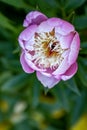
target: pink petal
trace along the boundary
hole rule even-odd
[[[67,71],[66,71],[64,75],[61,76],[61,79],[65,81],[66,80],[70,79],[72,76],[73,78],[73,76],[77,71],[78,67],[76,62],[72,65],[71,66]]]
[[[31,26],[27,28],[23,31],[21,33],[19,36],[18,40],[20,45],[24,50],[25,47],[26,40],[27,42],[30,38],[31,40],[31,38],[34,34],[37,28],[37,25],[31,25]]]
[[[71,47],[70,46],[74,36],[74,32],[70,33],[69,34],[65,36],[61,36],[59,40],[60,42],[60,46],[61,44],[62,49],[66,49]]]
[[[60,55],[64,58],[67,58],[69,54],[70,50],[68,48],[65,52],[64,51],[62,55]]]
[[[63,23],[59,26],[55,28],[56,32],[61,33],[59,34],[65,35],[69,34],[71,32],[75,31],[74,28],[74,26],[68,22],[63,20]]]
[[[32,36],[30,40],[29,38],[29,40],[25,42],[25,49],[29,51],[34,51],[33,43],[34,44],[35,43],[34,36]]]
[[[63,24],[63,20],[59,18],[49,18],[47,21],[48,25],[51,26],[55,26],[53,27],[57,26],[61,26]]]
[[[41,74],[47,76],[47,77],[51,77],[51,74],[46,72],[41,72]]]
[[[40,33],[44,32],[48,32],[53,31],[51,30],[55,27],[49,25],[47,22],[48,21],[45,21],[41,23],[38,27],[37,31]]]
[[[39,25],[39,31],[42,32],[48,32],[52,30],[54,28],[55,28],[55,32],[60,34],[63,35],[68,35],[69,33],[74,31],[74,26],[68,22],[58,18],[49,18],[49,19],[43,22]]]
[[[53,28],[57,26],[60,26],[62,24],[62,20],[58,18],[49,18],[49,19],[41,23],[38,27],[38,32],[47,32],[52,31]]]
[[[80,48],[80,39],[78,34],[77,31],[74,37],[70,47],[70,51],[68,59],[69,64],[73,64],[76,60],[77,59]]]
[[[53,72],[53,75],[57,76],[58,75],[65,73],[66,71],[70,66],[68,62],[68,57],[65,57],[65,58],[61,63],[57,69]]]
[[[30,55],[29,56],[26,52],[25,55],[25,60],[30,67],[31,68],[37,71],[45,71],[45,69],[41,69],[36,66],[32,61]]]
[[[65,73],[69,68],[76,60],[79,52],[80,46],[80,41],[78,33],[77,32],[73,39],[70,47],[70,51],[67,51],[69,52],[65,54],[67,54],[62,62],[58,68],[58,69],[53,72],[53,75],[57,75]]]
[[[37,11],[33,11],[29,13],[28,13],[24,21],[23,26],[26,27],[27,27],[33,24],[39,25],[40,23],[48,19],[45,15]]]
[[[68,22],[64,20],[57,18],[49,18],[47,21],[48,25],[54,27],[55,27],[56,32],[58,32],[60,34],[65,35],[69,34],[69,33],[74,31],[74,26]]]
[[[35,71],[33,69],[29,67],[25,60],[24,54],[25,55],[23,51],[20,57],[20,61],[23,69],[26,73],[33,73]]]
[[[39,72],[37,72],[37,77],[38,79],[44,86],[45,87],[51,88],[55,86],[60,80],[61,79],[57,79],[52,76],[50,77],[48,77],[44,75]]]

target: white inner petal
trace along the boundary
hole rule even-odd
[[[32,60],[35,64],[39,66],[39,67],[46,68],[56,69],[61,63],[64,58],[63,59],[62,54],[67,50],[62,49],[60,43],[57,39],[55,35],[55,28],[52,28],[54,29],[50,32],[46,32],[38,33],[36,31],[35,35],[34,39],[35,37],[35,43],[33,45],[35,53],[32,58]]]

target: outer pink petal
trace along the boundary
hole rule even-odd
[[[74,28],[74,26],[66,21],[63,21],[62,25],[61,25],[57,27],[55,27],[56,32],[61,33],[59,34],[65,35],[69,34],[71,32],[75,31]]]
[[[71,47],[70,46],[72,42],[74,36],[74,32],[73,32],[69,33],[69,34],[65,36],[61,36],[59,40],[60,42],[60,46],[61,44],[62,49],[66,49]]]
[[[33,69],[29,67],[25,60],[24,53],[23,51],[20,57],[20,61],[23,69],[26,73],[33,73],[35,71]]]
[[[23,26],[26,27],[27,27],[33,24],[39,25],[40,23],[48,19],[45,15],[37,11],[33,11],[29,13],[28,13],[25,20],[24,21]]]
[[[29,51],[34,51],[33,43],[34,44],[35,43],[34,34],[31,38],[32,39],[28,39],[30,40],[26,41],[25,45],[25,49]]]
[[[49,18],[49,19],[43,22],[39,25],[39,30],[38,31],[42,32],[46,32],[50,31],[54,28],[55,28],[55,32],[60,34],[63,35],[67,35],[71,32],[75,31],[74,28],[74,26],[68,22],[58,18]]]
[[[24,50],[25,47],[25,42],[29,40],[30,38],[31,40],[31,38],[34,34],[37,28],[37,25],[31,25],[31,26],[27,28],[23,31],[21,33],[19,36],[18,40],[20,45]]]
[[[40,81],[44,86],[45,87],[51,88],[55,86],[60,80],[59,78],[59,80],[53,77],[54,76],[48,77],[44,75],[39,72],[37,72],[37,77],[39,81],[40,79]]]
[[[70,79],[77,71],[78,67],[76,62],[72,65],[71,66],[67,71],[66,71],[64,75],[61,76],[61,79],[65,81],[66,80]]]
[[[69,33],[74,31],[75,30],[73,25],[66,21],[58,18],[51,18],[47,20],[48,25],[51,26],[55,27],[56,32],[61,33],[59,34],[65,35],[69,34]]]
[[[68,59],[69,64],[73,64],[76,60],[77,59],[80,48],[80,39],[78,33],[76,31],[76,33],[71,44],[70,51]]]
[[[57,26],[61,26],[63,24],[63,20],[62,19],[53,17],[54,18],[49,18],[47,21],[48,25],[51,26],[55,26],[53,27]]]
[[[58,18],[49,18],[49,19],[43,22],[39,25],[38,31],[41,32],[47,32],[52,31],[52,29],[56,26],[60,26],[62,24],[62,20]]]

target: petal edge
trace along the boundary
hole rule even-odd
[[[44,75],[39,72],[36,73],[37,75],[38,80],[45,86],[43,87],[46,87],[51,88],[55,86],[60,80],[59,78],[59,80],[53,77],[54,76],[48,77]]]
[[[65,73],[65,74],[61,76],[61,79],[64,80],[64,81],[69,79],[73,77],[77,71],[78,67],[77,63],[75,63],[72,65],[71,66]]]

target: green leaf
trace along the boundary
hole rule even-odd
[[[82,15],[84,16],[78,16],[74,18],[73,24],[75,25],[76,29],[80,29],[78,30],[82,29],[86,29],[87,27],[87,15]]]
[[[82,41],[81,46],[80,54],[84,54],[87,55],[87,42],[83,42]]]
[[[87,87],[87,70],[82,63],[79,63],[79,65],[78,74],[77,72],[79,79],[80,77],[80,81],[81,81],[83,85]]]
[[[64,82],[64,83],[68,88],[69,86],[69,90],[70,89],[78,95],[80,96],[80,92],[74,78],[70,79],[69,80]]]
[[[67,18],[67,21],[71,22],[72,24],[75,16],[75,12],[73,12],[75,11],[71,12]]]
[[[56,12],[55,14],[56,10],[58,10],[56,2],[52,0],[53,1],[45,0],[44,1],[43,3],[42,0],[39,0],[37,4],[39,5],[37,5],[40,11],[44,13],[49,17],[51,17],[55,16]],[[53,6],[54,5],[56,6]],[[49,10],[51,11],[48,11]]]
[[[29,3],[23,0],[12,0],[14,1],[10,0],[1,0],[1,2],[2,2],[9,5],[15,7],[13,8],[24,9],[25,11],[29,11],[28,12],[32,10],[35,10],[35,7],[31,6],[33,5],[27,4]],[[34,2],[34,1],[33,0],[33,2]]]
[[[9,41],[0,41],[0,53],[8,55],[6,54],[8,54],[12,52],[12,43]],[[5,51],[3,51],[4,48]]]
[[[56,86],[52,89],[54,90],[52,90],[55,95],[58,99],[62,106],[62,108],[66,110],[67,111],[69,111],[69,102],[67,94],[65,90],[66,86],[62,83],[64,82],[59,83],[57,86]]]
[[[41,87],[39,82],[35,79],[34,80],[32,91],[32,105],[34,108],[38,106],[37,105],[39,104],[40,90],[40,86]]]
[[[77,8],[84,4],[84,2],[87,0],[68,0],[67,3],[66,5],[65,3],[65,8],[67,11],[76,9]]]
[[[12,74],[8,71],[7,72],[3,72],[0,76],[0,86],[10,78],[11,78]]]
[[[29,123],[31,123],[29,121],[25,119],[26,120],[20,121],[22,122],[17,123],[17,125],[13,126],[15,127],[11,129],[15,130],[25,130],[23,129],[28,130],[32,130],[32,128]]]
[[[70,125],[73,125],[80,117],[84,112],[85,108],[86,97],[86,93],[84,91],[83,93],[82,91],[81,96],[75,98],[73,102],[72,101],[73,105],[71,109],[70,116],[69,122],[70,120]],[[83,108],[83,106],[84,106],[84,107]]]
[[[11,22],[7,17],[0,13],[0,26],[4,28],[8,29],[14,32],[16,32],[16,30],[14,26],[12,26]]]
[[[9,91],[7,92],[11,91],[14,92],[19,90],[21,88],[25,86],[27,82],[28,84],[29,80],[30,82],[29,77],[28,75],[23,73],[24,74],[22,74],[15,76],[14,76],[7,81],[1,86],[1,90],[4,91]]]
[[[55,128],[51,126],[49,126],[44,130],[63,130],[59,128]]]
[[[0,0],[3,2],[7,4],[11,5],[15,7],[21,8],[24,7],[25,4],[23,0],[12,0],[14,1],[10,0]]]
[[[48,93],[50,89],[47,87],[45,87],[44,90],[44,94],[47,95],[47,93]]]
[[[87,5],[85,5],[85,13],[87,16]]]

